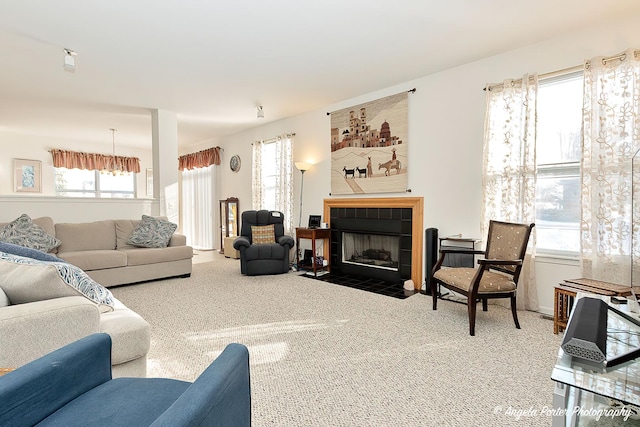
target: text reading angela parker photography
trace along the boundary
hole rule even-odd
[[[493,412],[497,415],[501,415],[511,417],[517,421],[523,418],[538,417],[566,417],[570,415],[573,417],[590,417],[598,421],[603,418],[614,418],[626,421],[633,415],[637,415],[634,411],[626,407],[604,408],[592,408],[577,406],[570,408],[556,408],[548,406],[544,406],[540,408],[531,407],[527,408],[517,408],[510,406],[496,406]]]

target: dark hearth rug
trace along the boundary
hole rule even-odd
[[[412,290],[405,290],[402,283],[394,283],[366,277],[353,275],[347,275],[339,273],[331,273],[322,271],[317,273],[317,276],[314,276],[313,272],[305,272],[302,277],[308,278],[338,285],[358,289],[365,291],[401,299],[407,298],[419,292]]]

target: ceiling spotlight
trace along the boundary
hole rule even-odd
[[[264,114],[263,107],[261,106],[257,106],[257,118],[264,118]]]
[[[76,52],[70,49],[64,48],[64,52],[65,52],[64,58],[63,69],[68,72],[72,72],[71,73],[75,72],[75,61],[74,56],[78,55],[77,54]]]

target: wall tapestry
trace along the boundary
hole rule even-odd
[[[399,192],[407,192],[407,173],[408,93],[405,92],[337,111],[331,113],[331,194],[336,195]]]

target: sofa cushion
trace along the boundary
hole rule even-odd
[[[169,242],[169,246],[183,246],[187,245],[186,238],[186,236],[181,234],[174,233],[171,238]]]
[[[109,334],[112,339],[112,364],[115,365],[123,363],[143,357],[149,352],[150,346],[150,325],[138,314],[127,307],[117,299],[113,298],[114,306],[114,310],[110,312],[101,314],[100,319],[100,331]]]
[[[193,256],[193,249],[189,246],[173,246],[175,247],[157,248],[139,248],[120,250],[127,256],[127,265],[131,266],[140,265],[144,265],[158,263],[176,261],[186,259],[191,259]]]
[[[125,267],[127,264],[127,259],[126,254],[116,250],[85,250],[87,251],[61,252],[57,255],[68,262],[86,271],[121,267]]]
[[[56,236],[62,243],[58,248],[58,252],[70,252],[92,250],[112,250],[116,248],[115,220],[104,220],[95,222],[83,223],[55,223]]]
[[[10,305],[10,302],[6,294],[0,286],[0,307],[5,307]]]
[[[14,244],[46,252],[50,251],[59,246],[61,242],[41,227],[33,222],[28,215],[23,214],[13,221],[5,225],[0,231],[0,241]]]
[[[275,244],[275,235],[274,224],[269,225],[261,226],[251,226],[252,239],[252,243],[257,245],[270,244]]]
[[[127,243],[136,246],[148,248],[163,248],[168,246],[171,237],[177,228],[177,225],[161,218],[157,218],[146,215],[142,215],[142,219],[133,231]]]
[[[129,249],[138,247],[127,243],[133,231],[137,226],[140,220],[135,220],[126,219],[122,220],[115,220],[116,234],[116,249]]]
[[[114,306],[113,297],[110,291],[93,280],[83,271],[77,267],[65,262],[58,262],[42,261],[6,253],[0,251],[0,286],[4,291],[11,304],[20,304],[62,297],[81,295],[98,305],[101,310],[112,310]]]

